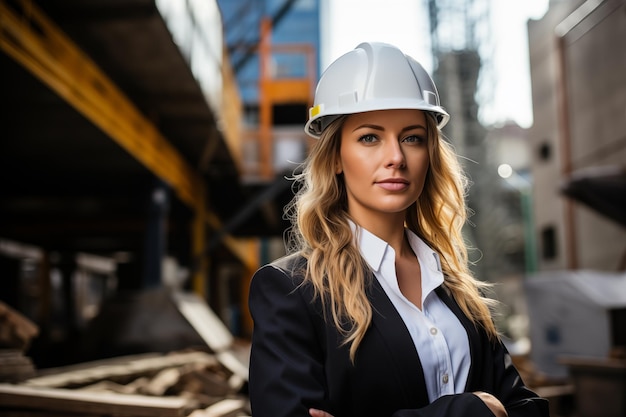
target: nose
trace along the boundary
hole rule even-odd
[[[386,141],[385,153],[386,163],[386,167],[391,168],[404,168],[406,165],[406,161],[405,156],[403,150],[399,141],[394,139]]]

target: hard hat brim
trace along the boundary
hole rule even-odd
[[[427,103],[415,104],[417,103],[408,103],[404,105],[400,105],[396,102],[391,106],[380,102],[376,105],[364,106],[358,106],[361,108],[352,110],[344,109],[331,110],[320,115],[309,119],[304,128],[306,134],[314,138],[319,139],[323,131],[335,120],[343,115],[347,115],[382,110],[392,110],[413,109],[422,111],[432,113],[437,121],[440,129],[444,127],[450,119],[450,115],[445,110],[439,106],[434,106]]]

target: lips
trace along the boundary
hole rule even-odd
[[[400,178],[390,178],[375,182],[376,185],[386,190],[391,191],[401,191],[409,187],[409,183],[407,180]]]

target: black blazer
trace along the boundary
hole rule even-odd
[[[350,362],[348,346],[342,344],[343,337],[332,323],[324,320],[320,299],[314,298],[311,284],[302,285],[305,260],[301,256],[291,255],[261,268],[255,274],[250,285],[249,306],[254,322],[250,363],[249,392],[253,417],[309,417],[308,408],[324,409],[335,417],[472,417],[493,416],[487,406],[472,391],[486,391],[496,396],[505,406],[510,417],[548,416],[548,402],[525,387],[504,346],[500,343],[490,342],[485,332],[474,326],[442,287],[435,291],[460,320],[468,333],[471,357],[471,365],[465,393],[444,396],[429,404],[421,363],[410,335],[397,311],[373,275],[367,291],[374,313],[372,323],[358,349],[354,364]]]

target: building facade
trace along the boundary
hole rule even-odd
[[[564,190],[580,177],[602,177],[604,173],[614,172],[616,180],[624,183],[624,168],[626,164],[626,52],[622,41],[626,36],[626,2],[617,0],[600,2],[580,1],[551,1],[548,12],[542,19],[528,22],[534,124],[530,130],[535,227],[535,232],[538,239],[539,270],[591,269],[608,271],[623,270],[626,251],[626,227],[588,205],[564,195]]]

